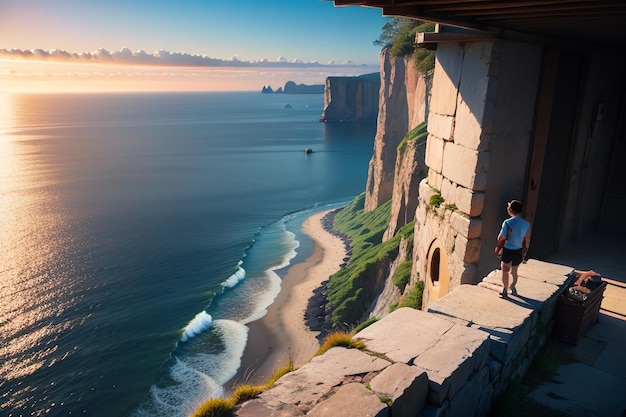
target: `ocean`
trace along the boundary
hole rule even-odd
[[[303,220],[318,211],[340,207],[365,190],[368,165],[372,152],[376,124],[320,124],[323,95],[262,94],[258,92],[212,93],[79,94],[73,95],[0,95],[0,416],[186,416],[210,396],[220,396],[224,384],[234,377],[247,341],[246,324],[261,317],[280,290],[280,281],[288,266],[311,255],[312,243],[299,231]]]

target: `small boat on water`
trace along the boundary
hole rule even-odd
[[[308,154],[313,152],[314,151],[310,148],[306,148],[303,150],[305,151],[303,152]]]

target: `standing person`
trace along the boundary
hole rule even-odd
[[[516,285],[518,278],[517,270],[519,265],[524,261],[527,249],[527,236],[530,229],[530,223],[521,217],[522,209],[523,211],[522,203],[518,200],[511,200],[507,205],[507,212],[510,217],[504,221],[497,239],[497,244],[494,251],[501,259],[502,281],[503,284],[502,297],[507,298],[509,289],[513,295],[517,295]],[[509,285],[509,270],[513,278],[510,288]]]

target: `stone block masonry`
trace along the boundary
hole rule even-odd
[[[505,299],[499,298],[499,271],[493,271],[477,285],[460,285],[449,294],[433,303],[427,312],[406,308],[399,309],[356,334],[355,338],[363,341],[367,347],[363,351],[336,347],[313,359],[309,363],[279,379],[273,387],[255,399],[242,404],[234,415],[241,417],[275,416],[288,417],[305,416],[326,417],[336,416],[451,417],[485,417],[495,398],[506,389],[509,381],[526,373],[534,357],[547,339],[553,322],[558,296],[569,284],[572,267],[531,260],[519,269],[518,295]]]

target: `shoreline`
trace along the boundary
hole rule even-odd
[[[320,339],[324,337],[321,320],[316,320],[321,309],[320,303],[324,302],[322,292],[325,283],[331,275],[339,271],[349,253],[342,238],[326,230],[323,220],[333,209],[311,215],[302,224],[302,232],[311,238],[314,244],[313,253],[305,260],[290,266],[282,280],[280,292],[272,304],[268,307],[266,315],[260,319],[247,324],[249,330],[248,339],[237,374],[226,384],[228,391],[240,384],[256,384],[264,382],[291,357],[294,366],[299,367],[308,362],[319,349]]]

